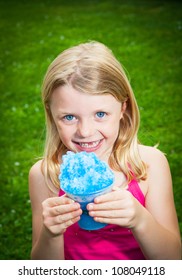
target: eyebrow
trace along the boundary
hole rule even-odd
[[[56,114],[56,118],[59,118],[60,116],[71,115],[76,115],[74,113],[62,111],[60,111]]]

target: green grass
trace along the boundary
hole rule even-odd
[[[98,40],[108,45],[127,70],[141,111],[141,127],[139,135],[142,142],[147,145],[153,145],[160,143],[159,148],[166,153],[170,165],[173,178],[175,203],[182,233],[182,213],[181,208],[182,186],[181,172],[182,168],[181,143],[181,92],[182,34],[182,4],[178,1],[142,1],[138,0],[122,1],[114,0],[99,1],[95,0],[79,1],[44,0],[40,1],[20,1],[0,0],[0,30],[1,34],[0,55],[0,107],[1,111],[0,126],[1,132],[0,143],[1,147],[0,154],[1,163],[0,170],[0,188],[1,193],[0,204],[1,219],[0,224],[0,259],[29,259],[31,247],[31,210],[28,192],[28,173],[31,166],[42,153],[44,138],[44,114],[40,96],[41,83],[47,67],[53,58],[65,48],[89,40]]]

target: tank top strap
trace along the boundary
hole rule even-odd
[[[133,178],[132,179],[128,184],[128,186],[127,190],[130,191],[135,198],[144,206],[145,206],[145,197],[140,187],[137,179],[136,178],[135,174],[132,169],[129,163],[128,162],[128,166],[131,174]]]
[[[145,197],[141,189],[137,180],[135,179],[133,179],[129,182],[127,190],[131,193],[132,193],[133,196],[144,206],[145,206]]]

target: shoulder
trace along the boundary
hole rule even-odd
[[[141,157],[142,161],[146,162],[147,168],[147,178],[149,190],[151,191],[153,190],[158,192],[163,190],[166,191],[166,190],[171,191],[172,187],[172,181],[170,169],[168,161],[164,153],[162,152],[158,149],[154,147],[139,145],[139,153]]]
[[[42,171],[41,173],[41,168],[43,160],[41,160],[37,161],[30,169],[29,174],[30,177],[39,176],[43,176]]]
[[[154,147],[139,145],[139,153],[141,157],[142,161],[146,162],[147,168],[147,178],[149,186],[149,187],[154,186],[158,186],[162,185],[171,188],[172,184],[171,174],[169,164],[165,154],[158,149]]]
[[[29,183],[30,187],[35,184],[38,185],[43,185],[45,183],[44,176],[42,172],[42,164],[43,160],[40,160],[34,164],[30,169],[29,174]]]
[[[167,159],[164,153],[155,147],[140,145],[139,146],[139,153],[142,160],[143,161],[146,163],[149,168],[156,164],[157,162],[160,166],[161,163],[163,165],[164,163],[167,164]]]
[[[42,198],[47,199],[45,198],[51,197],[57,195],[58,191],[56,187],[53,185],[49,179],[45,180],[45,176],[43,173],[43,159],[38,161],[30,168],[29,175],[29,186],[30,196],[31,194],[35,195],[38,194],[40,198],[42,195]]]
[[[42,201],[48,197],[49,197],[49,193],[48,188],[46,185],[44,176],[42,172],[42,164],[43,160],[40,160],[34,164],[30,169],[29,174],[29,189],[30,197],[32,201],[36,199],[35,198]]]

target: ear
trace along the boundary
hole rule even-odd
[[[127,106],[127,101],[126,101],[122,103],[121,112],[120,119],[123,118],[123,114],[125,113]]]

